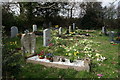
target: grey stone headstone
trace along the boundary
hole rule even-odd
[[[102,27],[102,33],[104,33],[104,27]]]
[[[50,42],[51,36],[50,29],[45,29],[43,32],[43,46],[48,46]]]
[[[115,33],[116,32],[112,31],[110,32],[109,33],[110,41],[114,40],[114,37]]]
[[[11,38],[16,36],[18,33],[18,28],[16,26],[12,26],[14,27],[11,27]]]
[[[102,33],[104,34],[108,33],[107,32],[105,27],[102,27]]]
[[[37,25],[34,24],[33,27],[33,32],[37,31]]]
[[[69,26],[69,34],[71,31],[71,26]]]
[[[47,24],[45,23],[43,23],[43,29],[47,28]]]
[[[75,29],[75,23],[73,23],[73,32]]]
[[[27,33],[23,34],[22,33],[21,42],[24,53],[30,53],[34,54],[35,52],[36,41],[36,37],[34,33],[31,33],[27,32],[29,33],[25,32]]]
[[[49,23],[49,27],[52,27],[52,23],[50,21]]]
[[[63,34],[62,33],[62,27],[60,27],[59,30],[59,35]]]

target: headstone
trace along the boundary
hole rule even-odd
[[[102,27],[102,33],[105,34],[107,33],[105,32],[107,32],[105,27]]]
[[[52,27],[52,23],[50,21],[49,23],[49,27]]]
[[[110,41],[113,41],[114,39],[114,33],[116,32],[112,31],[110,32],[109,33]]]
[[[14,27],[11,27],[11,38],[16,36],[18,33],[18,28],[16,26],[12,26]]]
[[[27,32],[24,34],[22,34],[21,40],[22,48],[24,52],[25,53],[27,53],[32,54],[30,53],[34,54],[35,52],[36,41],[36,37],[34,33],[32,31],[31,33]]]
[[[37,25],[34,24],[33,27],[33,32],[37,31]]]
[[[71,26],[69,26],[69,34],[71,31]]]
[[[75,29],[75,23],[73,23],[73,32]]]
[[[50,34],[50,29],[45,29],[43,32],[43,46],[48,46],[50,42],[51,37]]]
[[[62,27],[60,27],[59,30],[59,35],[63,34],[62,33]]]
[[[47,27],[46,23],[43,23],[43,29],[47,28]]]

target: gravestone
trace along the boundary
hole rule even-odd
[[[73,32],[75,29],[75,23],[73,23]]]
[[[45,29],[43,32],[43,46],[48,46],[50,42],[51,37],[50,34],[50,29]]]
[[[35,50],[36,42],[36,38],[35,33],[31,32],[30,34],[27,30],[25,33],[26,34],[22,34],[21,41],[21,42],[23,53],[28,53],[23,55],[28,55],[26,56],[30,55],[35,54]]]
[[[102,33],[104,34],[108,33],[107,32],[105,27],[102,27]]]
[[[69,26],[69,34],[71,31],[71,26]]]
[[[11,38],[15,37],[18,33],[18,28],[16,26],[12,26],[14,27],[11,27]]]
[[[47,24],[45,23],[43,23],[43,29],[47,28]]]
[[[37,31],[37,25],[34,24],[33,27],[33,32]]]
[[[110,31],[109,33],[110,41],[113,41],[114,40],[114,36],[115,32],[114,31]]]
[[[49,23],[49,27],[52,27],[52,23],[50,21]]]
[[[62,27],[60,27],[59,30],[59,35],[63,34],[62,33]]]

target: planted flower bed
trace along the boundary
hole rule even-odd
[[[90,66],[89,63],[90,65],[90,60],[89,59],[79,60],[75,60],[74,62],[70,62],[70,60],[69,59],[65,59],[65,61],[63,61],[65,62],[58,60],[63,58],[60,57],[59,56],[57,61],[56,62],[54,58],[56,57],[53,57],[52,60],[47,58],[39,58],[39,56],[34,56],[32,57],[27,59],[27,62],[38,64],[39,64],[49,67],[53,67],[65,69],[71,68],[76,70],[79,71],[84,70],[89,71],[90,70]]]

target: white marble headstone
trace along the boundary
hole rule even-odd
[[[71,26],[69,26],[69,34],[71,31]]]
[[[50,29],[45,29],[43,32],[43,46],[48,46],[50,42],[51,36]]]
[[[63,34],[62,33],[62,27],[60,27],[59,30],[59,35]]]
[[[18,33],[18,28],[16,26],[12,26],[14,27],[11,27],[11,38],[16,36]]]
[[[36,37],[34,33],[32,32],[30,33],[28,33],[22,34],[21,41],[22,47],[24,52],[27,53],[33,53],[34,55],[35,51],[36,41]]]
[[[75,23],[73,23],[73,32],[75,29]]]
[[[37,31],[37,25],[34,24],[33,27],[33,32]]]

